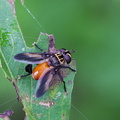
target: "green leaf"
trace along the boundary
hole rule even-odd
[[[26,64],[21,63],[16,61],[15,62],[13,58],[17,53],[26,52],[39,52],[39,50],[34,47],[30,48],[27,47],[24,40],[18,23],[15,15],[14,2],[10,2],[6,0],[0,0],[0,11],[1,15],[0,20],[0,59],[2,66],[0,65],[1,66],[5,73],[6,77],[7,77],[16,85],[16,89],[18,93],[19,94],[24,107],[24,110],[26,114],[26,119],[29,120],[39,120],[37,119],[46,120],[67,120],[69,119],[69,115],[71,103],[71,95],[73,87],[73,81],[75,73],[74,72],[70,72],[64,80],[65,80],[68,93],[67,96],[65,93],[63,88],[63,84],[58,85],[52,90],[48,90],[43,96],[39,98],[35,98],[35,96],[34,96],[37,83],[31,76],[26,77],[18,80],[18,75],[22,75],[26,74],[24,68]],[[48,48],[49,38],[47,34],[41,33],[38,39],[37,43],[40,47],[46,51],[47,51]],[[75,69],[75,62],[73,61],[71,65],[71,67]]]

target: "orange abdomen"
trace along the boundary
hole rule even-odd
[[[38,64],[33,70],[32,75],[33,79],[38,80],[41,75],[46,69],[50,67],[47,62],[43,62],[45,63]]]

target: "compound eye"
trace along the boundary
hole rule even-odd
[[[64,57],[68,65],[71,61],[71,57],[70,54],[66,54]]]

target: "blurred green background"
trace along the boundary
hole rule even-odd
[[[45,31],[42,29],[21,4],[19,0],[15,1],[16,7],[16,11],[17,17],[25,39],[28,46],[32,46],[32,43],[37,40],[38,36],[40,32],[46,32],[49,34],[54,34],[57,48],[67,48],[68,50],[72,49],[76,51],[73,55],[77,63],[77,72],[74,83],[74,88],[72,98],[72,103],[70,119],[71,120],[120,120],[120,58],[120,1],[118,0],[68,0],[37,0],[33,1],[29,0],[25,0],[25,4],[39,22],[43,27]],[[15,99],[16,94],[14,88],[8,80],[4,78],[4,74],[0,68],[0,77],[1,81],[0,86],[0,112],[5,110],[10,107],[15,111],[15,113],[11,120],[23,120],[24,113],[22,109],[22,105]],[[14,99],[11,101],[9,100]]]

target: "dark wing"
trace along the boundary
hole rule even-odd
[[[14,58],[16,60],[20,62],[26,63],[29,64],[39,64],[45,61],[46,59],[47,62],[47,59],[45,57],[44,53],[33,53],[30,52],[26,53],[20,53],[15,55]]]
[[[55,69],[57,68],[51,67],[49,68],[47,68],[40,77],[37,84],[36,91],[36,97],[38,98],[42,96],[52,85],[54,89],[54,87],[57,87],[55,86],[59,84],[63,81],[63,77],[64,78],[71,72],[73,72],[67,68],[60,68],[55,75]],[[70,66],[70,67],[74,67],[75,65],[75,61],[73,60]],[[65,89],[65,86],[64,87]]]
[[[48,68],[43,72],[38,81],[36,89],[36,96],[37,98],[42,96],[49,88],[51,84],[50,84],[54,76],[53,72],[54,74],[54,69],[55,68],[51,67],[49,68]]]

